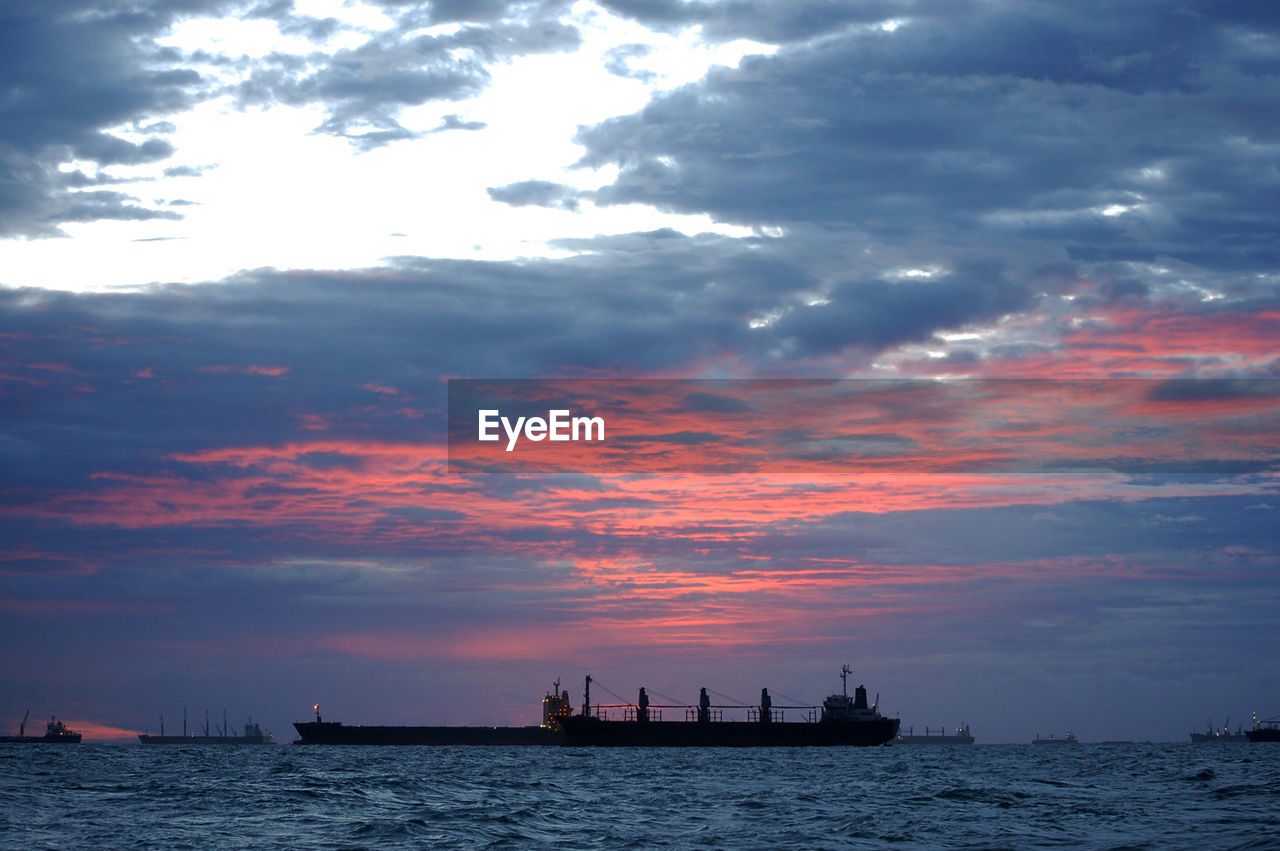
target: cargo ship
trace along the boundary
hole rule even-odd
[[[1048,738],[1041,738],[1038,734],[1032,743],[1037,745],[1050,744],[1080,744],[1077,738],[1069,729],[1065,738],[1058,738],[1051,734]]]
[[[842,693],[829,695],[820,707],[795,706],[774,706],[767,688],[762,689],[759,705],[712,705],[705,687],[701,689],[698,705],[651,705],[644,687],[640,688],[636,703],[591,706],[590,693],[592,678],[587,676],[582,713],[561,720],[567,746],[646,747],[780,747],[809,746],[872,746],[890,743],[898,731],[899,721],[881,716],[874,704],[868,705],[866,687],[858,685],[852,698],[847,694],[847,679],[852,670],[846,665],[841,669]],[[747,721],[723,721],[723,709],[747,709]],[[663,721],[661,709],[684,709],[685,720]],[[800,710],[804,713],[800,721],[785,721],[783,709]],[[622,710],[621,720],[610,720],[610,711]]]
[[[25,727],[30,714],[28,710],[20,724],[18,736],[0,736],[0,743],[28,744],[51,743],[75,744],[81,742],[82,734],[68,728],[54,717],[46,723],[46,733],[42,736],[26,736]]]
[[[1227,721],[1220,730],[1213,727],[1212,722],[1206,722],[1207,731],[1203,733],[1191,732],[1190,737],[1193,743],[1204,743],[1209,742],[1218,743],[1247,742],[1248,738],[1240,725],[1235,733],[1229,732],[1229,715]]]
[[[294,744],[322,745],[519,746],[546,746],[563,744],[565,738],[560,724],[572,711],[568,693],[559,691],[558,679],[542,701],[542,725],[513,727],[495,726],[415,726],[345,725],[341,722],[323,721],[318,703],[314,707],[315,721],[293,723],[300,737]]]
[[[164,735],[164,717],[160,718],[160,735],[139,734],[138,738],[142,744],[153,745],[181,745],[202,744],[237,745],[266,745],[275,743],[274,737],[250,719],[244,726],[243,735],[235,735],[227,722],[225,711],[223,717],[223,724],[216,734],[211,733],[207,711],[202,734],[188,733],[186,711],[184,707],[182,735]]]
[[[975,740],[967,723],[963,723],[950,734],[942,727],[935,730],[926,727],[923,735],[914,735],[914,727],[910,728],[904,733],[900,733],[893,742],[900,744],[951,745],[973,744]]]

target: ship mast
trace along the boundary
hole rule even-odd
[[[851,671],[850,665],[844,664],[841,671],[842,687],[842,695],[847,698],[847,678]]]

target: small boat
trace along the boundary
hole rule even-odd
[[[1069,730],[1068,731],[1065,738],[1057,738],[1051,734],[1048,738],[1042,738],[1037,734],[1036,738],[1033,740],[1033,744],[1078,744],[1079,742],[1076,736]]]
[[[25,731],[26,722],[30,714],[28,710],[20,724],[18,736],[0,736],[0,743],[30,744],[35,743],[64,743],[71,744],[80,743],[82,739],[82,734],[68,728],[54,717],[46,724],[46,733],[42,736],[26,736]]]

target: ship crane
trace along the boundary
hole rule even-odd
[[[21,738],[25,737],[25,725],[29,717],[30,710],[28,708],[20,725],[20,729],[19,736]]]

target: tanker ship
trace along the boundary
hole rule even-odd
[[[300,737],[294,744],[343,745],[418,745],[435,746],[466,745],[503,746],[560,745],[565,739],[560,723],[572,712],[568,692],[559,692],[559,680],[542,700],[543,713],[542,724],[538,726],[504,727],[500,726],[420,726],[345,725],[341,722],[323,720],[318,704],[314,706],[315,721],[295,722],[294,726]]]

